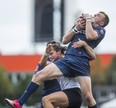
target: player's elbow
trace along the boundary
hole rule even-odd
[[[63,38],[62,41],[63,44],[67,44],[67,42],[68,44],[67,39]]]
[[[96,59],[96,55],[93,55],[91,58],[91,60],[95,60]]]

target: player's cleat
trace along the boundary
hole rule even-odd
[[[5,98],[4,102],[5,102],[6,105],[10,108],[22,108],[22,107],[19,102],[18,100],[12,100]]]

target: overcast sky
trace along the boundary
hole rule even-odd
[[[27,53],[31,52],[32,46],[31,44],[30,44],[32,40],[33,24],[32,25],[33,20],[31,16],[34,14],[32,13],[33,9],[32,4],[34,0],[0,0],[0,52],[4,53],[2,54],[17,53]],[[100,44],[96,50],[97,53],[115,53],[116,55],[116,47],[115,49],[116,43],[116,32],[115,27],[116,23],[115,18],[116,20],[116,0],[78,0],[77,3],[78,3],[77,5],[83,12],[87,12],[91,14],[93,14],[102,10],[103,11],[104,11],[109,15],[110,19],[110,23],[106,28],[106,36]]]

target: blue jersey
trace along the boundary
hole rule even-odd
[[[50,80],[44,81],[44,86],[42,94],[42,96],[45,96],[57,91],[60,91],[61,89],[61,88],[57,80],[58,79],[52,79],[54,80]],[[38,65],[34,73],[35,73],[43,69],[41,65],[39,63]]]
[[[91,58],[88,54],[84,47],[77,48],[73,48],[72,45],[73,43],[78,41],[78,37],[79,38],[84,41],[90,46],[94,49],[101,41],[104,37],[105,35],[105,29],[102,27],[93,27],[95,31],[96,30],[98,34],[98,39],[97,40],[93,40],[91,41],[86,39],[85,32],[85,30],[78,31],[80,32],[74,36],[71,41],[71,42],[68,47],[66,53],[66,55],[72,55],[77,57],[81,57],[86,60],[91,60]]]
[[[104,37],[105,35],[105,31],[103,27],[93,27],[95,31],[96,30],[98,34],[98,39],[94,40],[90,40],[92,41],[86,39],[85,32],[85,30],[78,31],[80,32],[74,36],[71,41],[66,51],[65,57],[62,59],[54,62],[55,65],[60,69],[64,76],[69,77],[84,76],[90,76],[90,67],[89,62],[91,59],[91,58],[87,52],[84,47],[77,48],[73,48],[72,46],[74,42],[77,42],[79,38],[84,41],[93,48],[95,48],[101,41]]]

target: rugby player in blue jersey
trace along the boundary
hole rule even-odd
[[[104,37],[105,35],[105,31],[104,27],[109,23],[109,19],[108,15],[104,12],[100,11],[100,12],[94,15],[94,16],[87,14],[83,14],[82,16],[85,21],[86,19],[86,24],[85,28],[80,28],[81,21],[77,22],[72,30],[63,37],[63,43],[65,44],[69,43],[68,47],[66,51],[65,57],[52,63],[51,63],[45,67],[45,68],[40,71],[36,73],[31,82],[26,90],[28,94],[27,98],[34,92],[36,91],[41,84],[43,82],[47,80],[54,79],[59,76],[74,77],[79,82],[85,99],[88,105],[88,108],[97,108],[97,106],[92,94],[91,86],[90,69],[89,62],[91,59],[90,55],[87,52],[84,47],[74,48],[74,45],[79,39],[84,41],[90,46],[94,49],[101,41]],[[20,108],[22,107],[18,107],[16,108]],[[48,106],[47,108],[49,108]]]
[[[77,78],[75,79],[78,80],[82,89],[83,94],[88,106],[88,108],[97,108],[96,102],[93,96],[91,88],[92,88],[91,86],[90,69],[89,63],[90,59],[90,57],[87,52],[83,47],[78,48],[74,48],[72,47],[73,45],[78,39],[79,38],[84,41],[94,49],[101,41],[104,37],[105,35],[105,31],[104,27],[108,25],[109,21],[109,17],[108,16],[105,12],[101,11],[100,12],[96,14],[93,16],[89,14],[83,14],[82,16],[86,21],[86,27],[83,29],[79,28],[81,21],[80,24],[77,20],[78,23],[76,23],[74,28],[63,37],[63,43],[66,44],[70,42],[66,51],[66,54],[63,60],[59,61],[56,61],[52,66],[47,68],[49,68],[54,67],[54,71],[58,71],[55,73],[59,73],[60,75],[69,76],[71,75]],[[52,76],[54,74],[53,72]],[[34,80],[33,80],[33,81],[37,82]],[[38,79],[37,83],[39,81]]]

